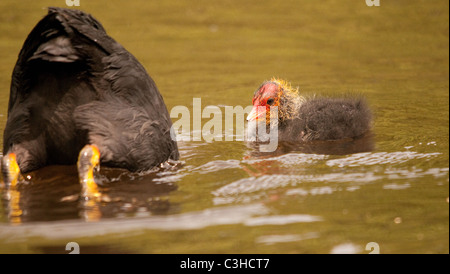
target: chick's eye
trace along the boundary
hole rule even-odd
[[[273,98],[269,98],[267,101],[268,106],[269,105],[272,105],[274,103],[274,99]]]

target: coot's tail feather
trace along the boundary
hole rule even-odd
[[[102,58],[106,53],[122,47],[108,36],[101,24],[90,15],[80,11],[53,7],[51,7],[45,17],[35,26],[26,39],[19,54],[12,76],[12,80],[8,110],[9,112],[17,99],[20,93],[26,93],[33,89],[33,80],[46,69],[41,67],[59,63],[72,63],[76,62],[83,63],[93,58]],[[100,55],[96,54],[92,54],[94,48],[105,53]],[[47,63],[37,65],[34,61],[47,61]]]

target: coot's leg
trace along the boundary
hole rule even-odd
[[[17,188],[17,183],[22,180],[19,167],[17,163],[15,153],[7,153],[2,159],[2,171],[4,180],[7,185],[8,209],[8,215],[10,219],[11,223],[21,223],[21,217],[23,212],[20,206],[20,199],[21,195]]]
[[[100,167],[100,153],[98,148],[94,145],[85,145],[83,149],[80,151],[77,164],[79,179],[79,181],[82,187],[82,197],[88,199],[93,198],[97,198],[101,195],[99,194],[97,185],[94,179],[94,170],[98,170]]]
[[[2,157],[2,163],[1,170],[2,168],[3,179],[8,188],[14,187],[12,188],[14,188],[19,180],[20,174],[20,169],[16,159],[16,154],[11,152],[7,154]]]
[[[32,170],[37,169],[43,166],[46,160],[46,154],[45,147],[42,142],[41,137],[37,137],[37,138],[10,145],[9,147],[5,147],[4,150],[5,153],[2,159],[2,172],[4,181],[7,186],[14,184],[23,179],[21,175],[24,172],[28,172]]]

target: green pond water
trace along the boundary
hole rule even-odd
[[[193,98],[201,98],[203,106],[249,106],[254,91],[263,81],[275,76],[288,80],[305,95],[330,95],[361,94],[366,97],[374,114],[373,135],[353,143],[335,143],[322,149],[281,145],[275,153],[261,153],[253,146],[241,141],[179,141],[182,164],[175,168],[167,168],[142,176],[102,167],[101,174],[111,180],[101,189],[109,197],[101,202],[81,201],[76,197],[80,190],[75,166],[47,167],[29,174],[29,179],[14,193],[0,187],[0,253],[64,253],[67,242],[77,242],[82,253],[368,253],[365,245],[375,241],[381,253],[449,253],[449,1],[380,1],[380,7],[367,7],[365,0],[331,1],[230,1],[91,1],[81,0],[80,9],[90,13],[100,21],[111,36],[137,57],[157,84],[169,110],[176,106],[193,107]],[[65,0],[29,1],[1,0],[0,9],[0,133],[6,124],[11,73],[21,47],[28,33],[45,14],[48,6],[65,6]]]

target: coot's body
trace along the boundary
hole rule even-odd
[[[171,119],[163,100],[156,86],[143,67],[131,54],[118,43],[107,35],[101,24],[91,16],[81,11],[58,8],[49,8],[48,15],[43,18],[30,33],[24,44],[13,72],[8,109],[8,120],[4,131],[3,154],[15,153],[21,172],[27,172],[47,165],[58,164],[75,164],[80,150],[87,144],[96,145],[100,151],[102,165],[125,168],[132,171],[141,171],[149,169],[169,159],[177,160],[179,156],[176,142],[170,138]]]

